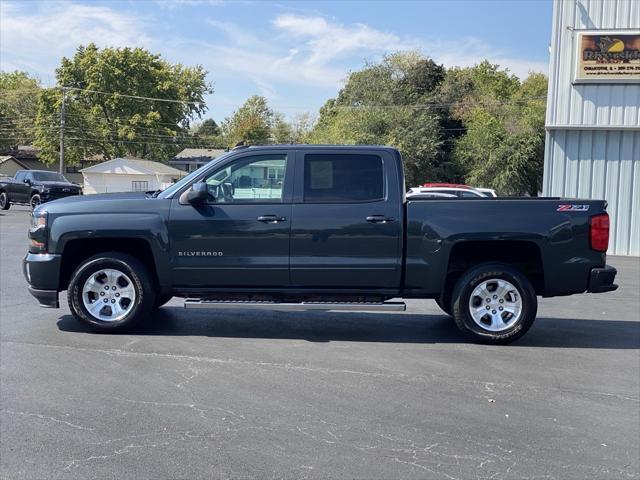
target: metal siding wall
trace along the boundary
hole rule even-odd
[[[576,62],[575,30],[640,29],[640,0],[555,0],[553,6],[553,19],[548,101],[546,123],[549,128],[546,137],[543,195],[579,198],[607,199],[611,221],[610,254],[640,256],[640,85],[572,84]]]
[[[616,29],[627,28],[640,29],[640,2],[636,0],[555,0],[554,5],[554,21],[552,34],[549,106],[547,118],[547,125],[640,126],[640,85],[572,84],[576,62],[576,30]]]
[[[606,199],[611,220],[610,254],[640,256],[640,132],[618,131],[575,131],[559,130],[548,133],[547,140],[548,157],[546,165],[545,184],[545,195],[572,198]]]

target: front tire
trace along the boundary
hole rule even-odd
[[[41,203],[41,198],[39,194],[35,194],[31,196],[30,201],[30,205],[32,209],[34,209],[38,207],[42,202]]]
[[[153,287],[154,283],[146,266],[130,255],[117,252],[106,252],[94,256],[84,261],[72,275],[68,289],[68,302],[71,312],[79,322],[95,331],[104,332],[118,332],[128,330],[148,318],[156,301]]]
[[[10,201],[7,193],[3,191],[4,192],[0,192],[0,210],[8,210],[10,207]]]
[[[510,265],[499,263],[485,263],[468,270],[458,281],[453,291],[452,312],[455,322],[460,331],[474,341],[481,343],[496,344],[505,344],[515,341],[527,332],[535,320],[537,312],[537,298],[531,282],[518,270]]]

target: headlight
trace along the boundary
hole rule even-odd
[[[47,238],[48,234],[47,227],[48,215],[46,210],[38,208],[32,213],[30,230],[28,235],[30,240],[30,251],[37,253],[46,252],[47,244]]]
[[[40,228],[46,228],[47,224],[47,219],[48,215],[46,210],[41,209],[37,209],[32,212],[31,218],[31,230],[33,231]]]
[[[50,189],[48,187],[44,186],[39,186],[39,191],[44,194],[46,194],[50,193]]]

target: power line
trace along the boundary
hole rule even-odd
[[[188,104],[199,105],[206,105],[205,101],[189,101],[170,99],[155,97],[150,97],[134,95],[124,94],[117,92],[107,92],[89,89],[84,89],[76,87],[55,87],[60,88],[64,91],[65,90],[69,90],[83,92],[100,94],[107,95],[116,95],[121,97],[128,98],[144,100],[149,100],[172,103]]]
[[[467,101],[445,102],[426,102],[422,104],[390,105],[334,105],[330,108],[343,109],[387,109],[410,108],[443,108],[457,105],[480,104],[504,105],[521,103],[533,100],[542,100],[547,98],[547,95],[542,95],[499,100],[501,99],[490,99]],[[57,86],[48,88],[34,89],[17,89],[0,92],[0,95],[5,95],[20,91],[41,91],[55,89],[69,90],[80,92],[92,93],[111,96],[116,95],[121,97],[142,100],[147,100],[172,103],[200,105],[206,105],[205,101],[191,101],[170,99],[127,94],[116,92],[108,92],[90,89],[84,89],[77,87],[68,87]],[[308,108],[300,105],[286,105],[274,105],[273,108],[292,109],[304,109]],[[237,106],[232,102],[216,102],[215,105],[232,106]]]
[[[0,92],[0,95],[11,95],[21,91],[30,92],[41,92],[50,90],[72,91],[107,95],[142,100],[149,100],[161,102],[174,103],[181,104],[202,105],[206,106],[206,102],[202,101],[194,101],[171,99],[156,97],[152,97],[119,93],[120,92],[108,92],[90,89],[85,89],[77,87],[56,86],[54,87],[32,88],[26,89],[17,89],[7,90],[3,92]]]
[[[71,140],[87,142],[102,143],[124,143],[129,144],[152,145],[179,146],[188,146],[191,148],[220,148],[219,146],[213,145],[203,145],[187,143],[173,142],[147,142],[119,140],[101,139],[84,138],[72,137],[67,137],[67,140]]]

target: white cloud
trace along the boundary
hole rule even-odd
[[[372,28],[364,24],[345,25],[338,23],[330,23],[324,17],[287,14],[279,15],[274,21],[273,25],[296,40],[304,42],[303,46],[309,56],[304,61],[308,64],[325,64],[335,59],[361,53],[369,54],[389,51],[415,48],[418,43],[397,37],[397,35]]]
[[[182,7],[205,6],[219,6],[224,4],[226,0],[156,0],[156,4],[162,8],[168,9],[172,9]]]
[[[472,66],[486,58],[523,78],[531,71],[546,71],[547,62],[533,62],[512,57],[508,51],[500,50],[478,39],[472,38],[450,41],[442,40],[406,38],[362,24],[345,24],[330,21],[324,17],[288,13],[277,16],[271,23],[273,32],[250,33],[243,27],[232,23],[209,20],[208,24],[224,34],[226,42],[203,42],[195,48],[179,48],[181,52],[191,51],[197,53],[216,78],[216,72],[236,74],[252,79],[258,90],[270,98],[279,97],[278,86],[283,84],[294,84],[338,90],[350,70],[359,68],[365,59],[375,60],[385,53],[403,50],[419,50],[447,66]]]
[[[38,4],[28,3],[18,4],[1,1],[0,6],[0,69],[17,68],[41,74],[48,75],[59,63],[61,56],[70,54],[78,46],[93,42],[101,46],[138,46],[148,44],[151,40],[144,32],[144,26],[142,20],[124,12],[119,12],[107,7],[58,2],[49,2]]]
[[[241,46],[252,46],[258,43],[263,43],[256,37],[247,31],[247,29],[236,25],[232,23],[209,19],[205,22],[211,26],[220,31],[231,41],[235,44]]]
[[[546,74],[548,70],[548,62],[533,61],[515,57],[505,50],[496,48],[477,38],[469,37],[453,42],[447,42],[442,40],[430,41],[422,51],[433,58],[436,62],[441,63],[448,67],[469,67],[477,64],[486,59],[492,63],[497,64],[502,68],[507,68],[512,73],[523,79],[527,77],[530,72],[541,72]]]
[[[196,35],[173,28],[172,20],[163,11],[156,17],[144,16],[135,10],[127,11],[121,8],[97,5],[62,2],[16,3],[0,0],[0,68],[6,70],[21,69],[37,74],[48,84],[53,84],[53,73],[62,56],[70,56],[79,45],[94,42],[100,46],[142,46],[162,54],[170,60],[188,65],[201,64],[211,72],[211,79],[224,86],[211,99],[213,108],[224,97],[232,100],[257,92],[284,104],[306,103],[303,95],[308,95],[309,108],[320,104],[324,98],[335,94],[350,70],[359,70],[365,60],[377,61],[384,53],[410,49],[421,51],[447,66],[471,66],[486,58],[523,78],[530,70],[546,72],[547,62],[531,62],[474,38],[454,39],[410,38],[360,23],[347,24],[319,15],[285,13],[265,20],[262,27],[251,30],[219,16],[215,19],[193,19]],[[218,5],[224,0],[158,0],[157,4],[168,8],[196,5]],[[297,98],[291,94],[295,87]]]
[[[270,98],[278,94],[274,83],[286,83],[335,89],[339,88],[349,69],[361,65],[363,60],[372,56],[376,57],[387,51],[415,48],[418,44],[362,24],[345,25],[330,22],[323,17],[286,14],[276,17],[271,24],[272,31],[259,35],[250,33],[244,28],[229,22],[208,19],[207,24],[224,34],[226,42],[199,42],[188,49],[186,43],[178,47],[178,52],[195,52],[215,76],[217,71],[237,73],[253,80],[260,91],[269,93]]]

